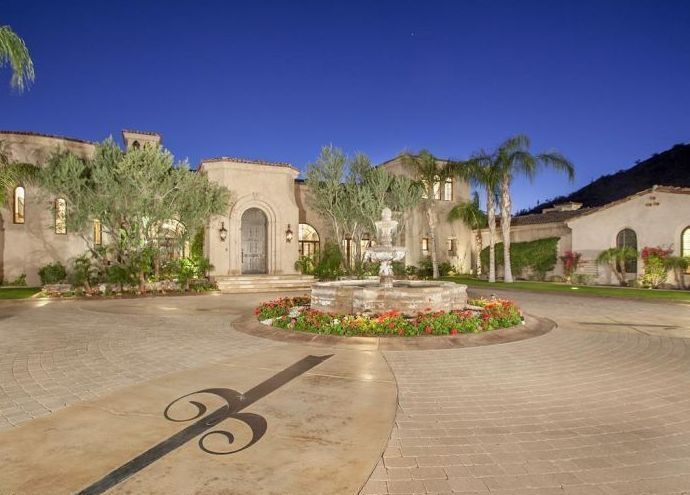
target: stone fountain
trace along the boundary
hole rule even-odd
[[[392,211],[385,207],[380,221],[375,222],[378,244],[366,250],[365,256],[367,260],[380,263],[378,280],[342,280],[330,282],[320,282],[313,285],[311,307],[316,310],[334,313],[358,314],[363,313],[378,313],[393,310],[412,316],[421,311],[447,311],[464,308],[467,301],[466,286],[449,282],[418,280],[395,280],[391,263],[404,259],[406,252],[406,248],[392,245],[393,236],[397,230],[398,222],[392,219]]]

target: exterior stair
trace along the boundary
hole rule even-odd
[[[281,291],[290,291],[309,290],[311,286],[316,280],[313,276],[297,275],[239,275],[235,276],[216,276],[214,279],[221,293],[251,293]]]

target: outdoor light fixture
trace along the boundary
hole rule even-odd
[[[224,225],[224,222],[221,222],[221,227],[219,230],[219,236],[221,241],[223,242],[226,240],[228,231],[227,230]]]
[[[289,223],[287,229],[285,233],[286,237],[286,241],[289,243],[292,241],[293,237],[293,231],[291,230],[291,226]]]

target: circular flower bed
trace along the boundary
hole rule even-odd
[[[471,308],[446,312],[423,311],[412,317],[407,317],[394,310],[375,315],[363,315],[331,314],[309,309],[310,297],[303,297],[286,297],[264,303],[255,309],[255,314],[262,323],[280,328],[329,335],[362,336],[380,336],[391,335],[408,336],[431,335],[455,335],[463,333],[476,333],[509,327],[524,323],[524,319],[520,310],[513,302],[506,300],[475,299],[469,302]]]

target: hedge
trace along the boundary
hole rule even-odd
[[[525,242],[515,242],[511,243],[511,264],[513,273],[517,276],[523,276],[526,269],[530,269],[538,279],[544,280],[546,272],[553,270],[557,261],[557,249],[558,237],[551,237],[533,241]],[[482,250],[481,255],[482,271],[487,274],[489,265],[489,248],[487,247]],[[503,266],[503,242],[495,244],[496,266]]]

